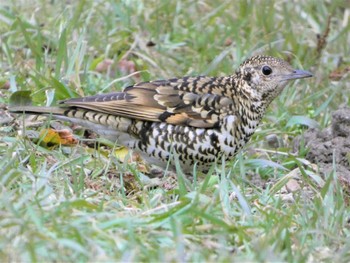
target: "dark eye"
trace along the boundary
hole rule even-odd
[[[262,71],[263,74],[266,75],[270,75],[272,73],[272,69],[268,66],[263,66]]]

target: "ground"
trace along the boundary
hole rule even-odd
[[[125,0],[39,1],[12,0],[0,2],[0,261],[43,262],[162,261],[273,262],[350,262],[349,155],[349,139],[350,7],[348,1],[208,1],[131,1]],[[117,91],[135,82],[176,77],[201,75],[218,76],[230,75],[244,59],[256,54],[264,54],[285,58],[296,68],[308,70],[314,74],[313,78],[297,81],[288,86],[270,106],[262,123],[245,149],[229,163],[219,163],[205,174],[194,171],[189,177],[180,171],[163,177],[149,178],[150,167],[139,158],[115,144],[79,127],[41,117],[10,115],[7,109],[15,93],[23,103],[30,99],[34,105],[56,105],[60,99]]]
[[[350,108],[346,107],[342,107],[332,113],[332,118],[331,125],[321,130],[316,128],[307,131],[295,140],[295,148],[305,147],[308,151],[306,155],[307,160],[318,165],[320,173],[324,176],[334,171],[336,172],[338,178],[344,185],[344,190],[349,191],[350,181]]]

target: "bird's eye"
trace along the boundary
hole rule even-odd
[[[267,66],[263,66],[262,71],[263,74],[265,75],[269,75],[273,72],[272,71],[271,67]]]

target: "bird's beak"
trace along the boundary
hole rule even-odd
[[[311,72],[303,70],[294,70],[293,72],[287,75],[283,76],[283,80],[288,80],[299,79],[312,77],[314,75]]]

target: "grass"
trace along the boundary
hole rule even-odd
[[[349,87],[347,81],[335,81],[329,78],[330,73],[343,65],[349,65],[350,26],[348,22],[349,5],[342,1],[197,1],[36,1],[16,0],[0,6],[0,31],[1,35],[0,60],[0,105],[7,105],[11,94],[17,91],[30,90],[35,105],[49,105],[66,98],[119,90],[134,82],[188,75],[229,75],[247,57],[253,54],[262,53],[288,58],[295,67],[308,69],[315,73],[315,78],[294,83],[273,102],[261,126],[244,152],[226,166],[220,164],[207,174],[194,173],[193,180],[187,180],[179,170],[177,178],[150,179],[144,175],[143,163],[127,162],[121,163],[116,159],[114,146],[107,147],[101,140],[92,149],[81,130],[75,134],[83,140],[75,147],[60,146],[48,148],[18,134],[17,129],[25,123],[27,131],[38,132],[49,125],[49,121],[25,120],[21,117],[11,122],[3,122],[0,131],[0,257],[4,261],[84,261],[215,261],[302,262],[323,261],[348,262],[350,258],[349,211],[346,193],[337,180],[336,172],[323,176],[306,164],[304,150],[297,156],[291,154],[292,139],[303,132],[306,126],[318,125],[323,128],[329,125],[332,112],[341,104],[349,104]],[[311,194],[302,189],[288,195],[281,191],[287,182],[291,171],[299,167],[303,185]],[[276,150],[267,146],[265,137],[272,134],[284,145]],[[120,61],[132,62],[123,67]],[[139,73],[132,75],[135,68]]]

